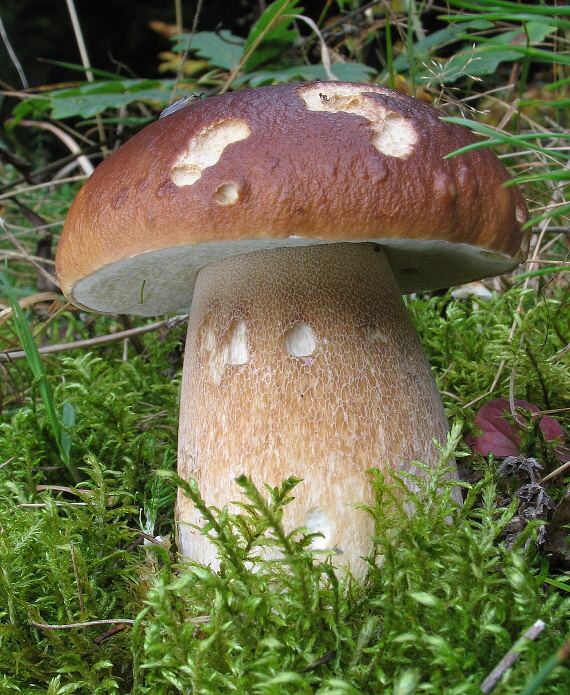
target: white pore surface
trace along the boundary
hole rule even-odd
[[[122,313],[150,316],[173,312],[186,313],[191,305],[196,276],[201,268],[224,258],[266,249],[293,246],[305,246],[331,242],[297,237],[287,239],[226,242],[214,242],[181,246],[143,254],[111,264],[77,283],[72,289],[72,299],[78,304],[86,308],[103,313]],[[507,272],[517,265],[511,258],[464,244],[454,244],[442,241],[396,240],[372,240],[368,241],[384,247],[396,279],[403,294],[451,287],[474,280]]]

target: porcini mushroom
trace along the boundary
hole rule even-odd
[[[442,288],[509,271],[526,256],[526,207],[517,187],[504,185],[509,177],[499,160],[485,148],[445,160],[445,155],[477,140],[468,129],[442,121],[440,112],[419,101],[376,85],[323,82],[260,87],[194,101],[146,127],[101,164],[78,194],[68,214],[57,253],[57,273],[63,291],[76,305],[100,312],[150,315],[191,309],[183,375],[179,439],[179,475],[196,478],[207,504],[222,507],[236,498],[235,478],[244,472],[257,484],[279,485],[288,475],[303,479],[287,512],[287,524],[320,534],[313,546],[337,553],[335,563],[359,571],[360,558],[369,552],[373,521],[354,504],[372,500],[367,470],[373,467],[406,476],[417,459],[433,466],[439,456],[431,440],[445,440],[447,425],[440,395],[400,294]],[[180,495],[177,503],[178,545],[182,554],[216,567],[214,547],[194,527],[202,524],[190,501]]]

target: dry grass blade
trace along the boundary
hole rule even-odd
[[[3,286],[10,302],[15,327],[29,365],[32,370],[41,397],[45,407],[56,444],[62,460],[75,482],[79,482],[80,476],[70,459],[68,450],[65,443],[65,434],[62,430],[59,417],[56,410],[51,389],[34,339],[25,316],[16,298],[12,287],[4,274],[0,272],[0,286]]]
[[[62,304],[62,296],[53,292],[43,292],[28,296],[18,300],[19,306],[24,309],[34,306],[35,304],[47,302]],[[11,307],[7,307],[4,309],[0,310],[0,326],[13,315],[13,311]]]
[[[500,680],[507,670],[513,666],[513,665],[521,655],[524,642],[529,640],[534,641],[542,632],[546,625],[542,620],[538,620],[528,629],[503,658],[500,662],[483,682],[480,687],[481,691],[486,694],[490,693],[498,684]]]
[[[182,324],[188,319],[188,315],[182,315],[174,318],[165,319],[161,321],[106,335],[101,335],[94,338],[51,345],[38,348],[37,349],[39,355],[55,354],[72,350],[91,348],[113,342],[124,340],[159,330],[163,328],[171,329]],[[24,350],[19,351],[0,352],[0,362],[10,362],[27,357]]]

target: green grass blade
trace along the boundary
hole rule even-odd
[[[538,277],[551,274],[555,274],[561,272],[565,272],[570,271],[570,266],[556,266],[544,268],[529,272],[516,275],[512,277],[512,281],[519,281],[527,278]]]
[[[534,695],[537,691],[546,681],[554,669],[566,659],[570,653],[570,635],[561,649],[549,659],[527,685],[519,695]]]
[[[0,283],[9,300],[17,334],[26,356],[27,361],[31,369],[46,411],[47,416],[63,462],[76,483],[80,481],[80,476],[71,462],[69,454],[71,442],[64,437],[54,402],[51,388],[38,350],[24,313],[19,304],[15,294],[6,274],[0,272]]]
[[[503,8],[510,13],[516,13],[521,11],[521,5],[517,2],[510,2],[507,0],[479,0],[475,2],[471,2],[468,0],[448,0],[449,4],[456,7],[477,12],[482,12],[491,7],[494,11],[498,8]],[[554,16],[570,16],[570,7],[558,6],[549,7],[542,4],[533,5],[529,4],[524,6],[524,12],[541,16],[551,15]],[[453,15],[441,18],[452,20],[458,18]]]
[[[563,591],[570,592],[570,585],[553,579],[547,578],[545,578],[544,582],[558,589]]]

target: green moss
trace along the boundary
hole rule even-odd
[[[494,390],[488,398],[508,397],[511,382],[516,398],[527,400],[545,410],[568,408],[570,400],[570,375],[568,355],[560,359],[556,357],[570,342],[570,328],[568,322],[570,307],[570,295],[562,290],[547,294],[516,287],[503,294],[498,294],[488,300],[472,299],[454,301],[448,296],[410,301],[408,305],[436,378],[449,415],[471,423],[477,408],[465,410],[463,406],[480,396],[485,396],[494,384],[501,362],[506,361]],[[568,429],[570,421],[566,412],[559,412],[556,416]]]
[[[216,537],[224,568],[219,574],[192,565],[175,574],[165,569],[147,596],[145,609],[135,633],[141,668],[140,693],[371,693],[388,692],[479,693],[479,684],[519,637],[536,619],[544,619],[550,628],[539,644],[529,646],[499,692],[515,693],[544,658],[555,650],[567,621],[570,602],[544,587],[546,568],[530,553],[505,549],[498,538],[513,511],[496,514],[494,485],[490,479],[469,490],[466,504],[458,509],[449,497],[449,486],[441,481],[450,450],[445,451],[440,470],[433,473],[416,496],[399,484],[404,501],[399,503],[394,486],[385,486],[378,471],[371,474],[378,501],[369,510],[376,520],[376,552],[364,587],[335,575],[324,557],[319,562],[306,551],[306,538],[301,534],[286,537],[279,520],[289,490],[274,493],[267,503],[245,479],[239,483],[252,504],[237,517],[222,511],[211,515],[210,533]],[[282,559],[270,562],[258,559],[260,540],[252,546],[250,537],[260,538],[263,531],[269,535],[271,548],[280,547]],[[570,673],[560,671],[544,692],[561,693],[570,683]],[[188,494],[201,506],[196,486],[185,486]],[[404,509],[404,502],[416,509],[410,518]]]
[[[46,368],[57,413],[67,404],[76,417],[66,428],[70,441],[70,456],[82,479],[76,486],[60,459],[43,405],[34,399],[12,413],[0,427],[0,581],[0,687],[2,692],[53,693],[355,693],[476,693],[482,680],[535,619],[544,619],[548,627],[536,643],[530,644],[497,692],[514,694],[562,642],[568,621],[569,601],[548,585],[545,558],[529,550],[506,550],[499,536],[512,511],[497,509],[494,464],[486,463],[487,477],[469,492],[464,508],[454,509],[436,472],[422,488],[419,501],[400,486],[417,513],[408,517],[395,491],[373,474],[378,503],[368,511],[376,517],[376,557],[364,587],[334,574],[325,557],[312,558],[306,547],[311,540],[301,534],[285,536],[281,522],[296,481],[262,495],[244,479],[239,481],[250,502],[233,512],[202,509],[223,561],[219,575],[203,567],[172,565],[173,556],[162,546],[142,544],[142,532],[172,539],[178,379],[163,373],[179,347],[180,331],[161,341],[146,337],[147,352],[124,361],[119,347],[49,359]],[[560,303],[515,290],[484,304],[439,298],[409,302],[451,416],[471,419],[459,403],[490,388],[500,358],[515,372],[515,393],[544,407],[562,407],[568,394],[568,372],[551,357],[561,351],[568,334]],[[107,626],[52,630],[35,628],[31,622],[57,625],[120,618],[137,622],[99,644],[92,642]],[[568,671],[560,668],[544,687],[544,693],[560,693],[569,685]],[[283,561],[260,561],[259,549],[268,544],[281,550]],[[525,307],[514,337],[509,340],[513,314],[522,300]],[[506,395],[509,372],[499,382],[496,395]],[[200,504],[196,486],[186,484],[187,492]]]
[[[195,484],[183,484],[187,492],[203,510],[223,561],[220,574],[200,566],[172,565],[168,551],[161,546],[136,544],[149,497],[153,497],[155,518],[171,511],[174,474],[167,472],[174,460],[158,461],[164,473],[143,481],[160,446],[123,445],[128,456],[112,443],[125,435],[124,423],[107,427],[107,441],[94,435],[89,444],[104,453],[105,460],[92,452],[84,457],[82,491],[77,497],[55,491],[33,491],[24,477],[18,481],[13,462],[2,469],[0,521],[3,531],[0,541],[0,668],[3,692],[106,693],[364,693],[391,692],[477,693],[481,681],[528,626],[541,617],[548,628],[536,644],[529,644],[499,692],[514,693],[556,649],[567,623],[570,602],[544,583],[548,568],[533,551],[505,550],[499,536],[513,511],[497,511],[492,477],[469,489],[465,506],[456,508],[442,479],[454,442],[443,453],[441,466],[415,496],[402,485],[386,486],[377,472],[370,473],[378,501],[368,509],[376,521],[376,549],[363,587],[333,572],[326,557],[313,557],[306,548],[310,539],[301,533],[286,535],[282,525],[296,480],[262,495],[245,478],[238,481],[249,502],[234,513],[205,509]],[[92,640],[107,628],[96,626],[70,630],[34,628],[31,622],[59,625],[105,618],[137,620],[133,629],[126,629],[99,645]],[[570,683],[568,670],[559,669],[544,688],[544,693],[561,693]],[[22,415],[11,424],[12,435],[23,434],[30,421]],[[283,559],[270,561],[258,557],[265,546],[279,550]],[[128,394],[132,381],[117,379],[117,397]],[[46,505],[39,508],[19,506],[31,499]],[[404,511],[404,502],[416,508],[411,518]],[[86,379],[99,364],[96,359],[84,373]],[[106,398],[94,387],[90,399]],[[74,360],[63,360],[64,371],[72,367]],[[71,506],[70,501],[83,501],[85,506]]]

